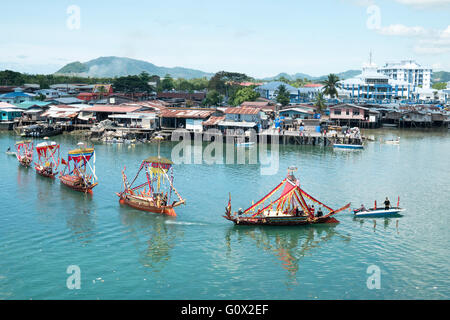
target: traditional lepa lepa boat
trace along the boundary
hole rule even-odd
[[[125,167],[122,173],[124,191],[115,194],[120,198],[119,202],[136,209],[171,216],[176,216],[174,208],[186,203],[175,188],[173,184],[174,179],[173,172],[173,163],[171,160],[161,157],[159,153],[159,141],[158,143],[158,156],[150,157],[142,161],[141,165],[135,177],[130,184],[125,173]],[[144,182],[137,182],[141,173],[145,173],[145,178]],[[173,200],[174,196],[177,199]]]
[[[25,141],[20,141],[15,144],[16,152],[16,156],[20,164],[26,167],[28,167],[31,165],[33,157],[33,143],[30,139]]]
[[[60,162],[60,145],[53,142],[43,142],[36,145],[36,151],[38,156],[38,160],[35,164],[35,169],[37,173],[45,177],[54,178],[58,173],[58,169]]]
[[[93,147],[89,148],[85,147],[84,143],[78,143],[80,148],[69,151],[67,161],[62,158],[61,163],[65,166],[59,177],[61,183],[74,190],[86,193],[92,193],[92,189],[98,184],[96,175],[95,174],[95,151]]]
[[[339,209],[335,210],[316,199],[307,193],[301,188],[299,180],[294,176],[293,172],[297,170],[294,166],[288,169],[288,175],[285,179],[263,198],[252,205],[244,211],[240,210],[237,212],[232,213],[231,208],[231,194],[226,210],[224,218],[225,218],[239,225],[299,225],[329,223],[338,223],[338,220],[334,218],[334,215],[350,207],[350,203]],[[316,215],[313,208],[314,204],[323,207],[326,213],[319,214]]]

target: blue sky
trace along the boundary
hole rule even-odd
[[[361,68],[372,49],[374,62],[381,65],[388,61],[413,58],[422,64],[431,66],[436,70],[450,70],[450,0],[326,0],[320,1],[278,0],[178,1],[100,1],[9,1],[1,5],[1,16],[2,40],[0,44],[0,69],[10,68],[29,73],[51,73],[68,62],[77,61],[83,62],[102,56],[121,56],[149,61],[160,66],[182,66],[212,72],[222,70],[243,72],[255,77],[273,76],[281,72],[294,73],[300,72],[318,76],[329,73]],[[72,4],[80,9],[79,28],[69,28],[66,22],[74,16],[66,11]]]

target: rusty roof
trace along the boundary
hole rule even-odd
[[[225,111],[226,114],[245,114],[254,115],[258,114],[261,110],[260,108],[256,107],[229,107],[231,108],[227,108]]]
[[[208,120],[203,122],[203,126],[211,126],[216,125],[220,122],[224,120],[225,120],[225,116],[211,116]]]
[[[167,118],[179,118],[200,119],[205,119],[215,112],[214,110],[206,109],[198,109],[186,108],[182,109],[176,108],[166,108],[161,110],[160,117]]]

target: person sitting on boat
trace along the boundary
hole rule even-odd
[[[242,208],[239,208],[238,213],[239,216],[243,214],[243,212]]]
[[[367,210],[364,205],[365,204],[361,204],[361,206],[359,210],[359,212],[362,212],[367,211]]]
[[[385,202],[384,200],[385,210],[389,210],[390,208],[390,201],[387,196]]]
[[[322,209],[320,206],[317,213],[317,217],[322,217],[323,215]]]

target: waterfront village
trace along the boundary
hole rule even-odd
[[[364,65],[360,75],[342,80],[334,75],[329,75],[327,81],[306,83],[296,87],[279,79],[272,81],[259,82],[226,80],[224,88],[233,86],[251,93],[250,98],[233,105],[225,94],[220,96],[213,105],[204,103],[209,97],[209,90],[177,90],[170,88],[156,91],[122,90],[111,84],[85,84],[73,83],[53,84],[42,90],[39,84],[25,84],[18,86],[0,85],[0,125],[3,130],[14,130],[17,135],[32,137],[43,137],[64,133],[80,134],[93,140],[108,142],[151,141],[157,134],[169,139],[175,129],[184,129],[192,133],[203,133],[215,128],[226,136],[240,137],[244,143],[252,131],[260,135],[279,134],[280,142],[286,144],[313,144],[330,145],[337,142],[353,144],[360,144],[364,138],[358,129],[386,127],[409,128],[422,127],[426,128],[439,127],[447,129],[449,125],[450,83],[445,88],[438,90],[432,88],[432,70],[412,60],[407,60],[396,63],[388,63],[380,68],[371,62]],[[153,87],[165,78],[153,77],[149,84]]]

